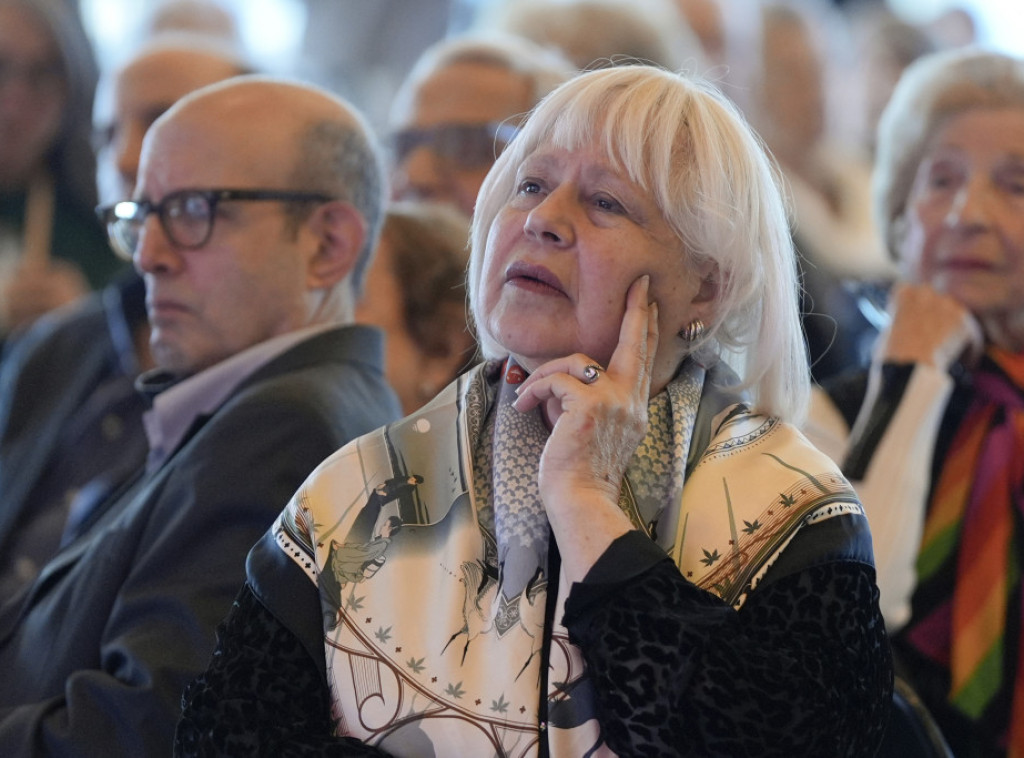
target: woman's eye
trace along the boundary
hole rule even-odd
[[[1007,175],[1002,178],[1002,184],[1007,192],[1014,195],[1024,195],[1024,176],[1015,172]]]
[[[604,211],[613,212],[621,212],[623,209],[621,204],[610,198],[603,196],[599,196],[595,198],[594,202],[597,207]]]
[[[933,189],[944,189],[953,185],[954,181],[953,177],[949,173],[943,172],[937,172],[931,174],[928,179],[928,186]]]
[[[520,194],[535,194],[541,191],[540,185],[536,181],[527,179],[520,182],[518,189]]]

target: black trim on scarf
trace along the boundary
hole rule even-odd
[[[548,583],[546,592],[545,621],[541,653],[540,680],[540,692],[538,716],[538,722],[540,726],[538,745],[538,758],[549,758],[549,749],[547,728],[549,659],[554,620],[557,604],[561,562],[559,548],[549,527],[547,559]]]

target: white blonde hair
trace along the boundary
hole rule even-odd
[[[935,132],[951,118],[972,110],[992,108],[1024,108],[1024,59],[979,48],[960,48],[923,55],[907,67],[896,86],[878,124],[877,147],[873,184],[875,216],[892,256],[897,257],[903,232],[903,219],[915,177],[928,145]]]
[[[478,196],[472,231],[468,289],[483,354],[488,358],[503,357],[504,351],[487,329],[479,298],[484,250],[492,221],[514,193],[518,166],[542,144],[571,150],[595,143],[603,146],[610,161],[653,197],[664,217],[681,242],[679,252],[694,261],[714,261],[721,275],[712,322],[699,346],[703,358],[710,354],[725,359],[737,370],[743,387],[751,392],[755,405],[763,412],[797,423],[803,416],[809,392],[809,372],[799,316],[797,270],[778,173],[738,110],[710,82],[648,66],[631,66],[586,72],[559,87],[540,103],[488,175]]]

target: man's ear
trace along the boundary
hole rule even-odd
[[[336,285],[351,273],[367,238],[367,224],[361,213],[351,204],[343,201],[332,201],[319,206],[307,221],[307,227],[314,236],[317,247],[308,264],[308,283],[311,289],[327,289]]]

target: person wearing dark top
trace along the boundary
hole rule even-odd
[[[98,516],[97,510],[113,492],[144,465],[148,447],[142,421],[147,401],[133,386],[138,374],[154,367],[148,348],[149,330],[144,301],[145,290],[141,275],[129,268],[103,289],[66,308],[49,313],[8,343],[0,367],[0,602],[31,581],[54,552]],[[137,51],[112,77],[113,112],[103,131],[107,140],[101,155],[116,167],[120,197],[130,197],[134,191],[143,135],[152,122],[183,95],[207,84],[250,71],[237,53],[201,38],[178,34],[154,39]]]
[[[331,450],[399,416],[398,400],[384,379],[382,335],[374,328],[353,324],[354,308],[379,234],[385,196],[381,153],[362,116],[327,91],[284,80],[250,76],[230,79],[186,95],[154,123],[145,138],[136,197],[104,208],[112,243],[134,262],[145,283],[151,349],[157,368],[139,378],[151,405],[144,419],[149,446],[145,472],[126,486],[89,529],[62,548],[25,590],[0,610],[0,755],[157,755],[169,752],[183,687],[202,670],[214,647],[214,631],[244,580],[244,556],[280,511],[280,504]]]
[[[871,369],[835,378],[825,385],[831,402],[822,406],[819,421],[831,412],[845,474],[853,481],[871,519],[883,613],[892,635],[897,670],[931,713],[957,758],[989,758],[1024,755],[1024,640],[1020,562],[1024,544],[1024,253],[1024,59],[993,52],[972,49],[927,55],[907,67],[879,124],[875,197],[891,251],[903,265],[903,279],[892,295],[888,324],[874,350]]]
[[[485,179],[476,204],[468,282],[472,313],[485,360],[412,415],[349,443],[317,467],[247,558],[247,581],[223,625],[208,669],[187,688],[175,740],[176,754],[585,756],[603,750],[622,756],[872,756],[888,717],[892,682],[890,651],[878,604],[867,519],[853,490],[834,464],[795,430],[810,388],[799,320],[794,254],[776,174],[757,140],[728,100],[707,82],[645,65],[586,72],[559,87],[539,105]],[[414,493],[388,502],[367,498],[380,484],[416,476]],[[743,354],[732,370],[723,356]]]
[[[57,0],[0,0],[0,237],[0,336],[15,334],[43,314],[106,284],[125,264],[113,254],[93,211],[96,204],[95,157],[91,141],[93,101],[97,82],[97,64],[76,5]]]

